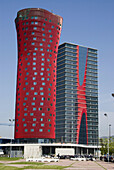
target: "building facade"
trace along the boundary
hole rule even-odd
[[[60,45],[58,50],[57,65],[57,80],[56,115],[56,140],[59,141],[67,143],[72,143],[92,145],[98,145],[98,87],[97,64],[97,50],[95,49],[85,47],[73,44],[67,43],[65,43]]]
[[[17,81],[16,100],[15,123],[15,138],[24,140],[35,139],[39,139],[40,141],[44,140],[55,139],[55,131],[56,107],[55,109],[56,101],[56,64],[58,48],[62,24],[62,17],[54,14],[46,10],[38,8],[29,8],[25,9],[19,11],[15,20],[17,33],[18,53],[18,58]]]

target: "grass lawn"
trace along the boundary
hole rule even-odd
[[[15,161],[21,159],[23,158],[16,158],[4,157],[0,157],[0,161]]]
[[[27,164],[30,165],[28,164],[35,165],[44,165],[44,163],[36,162],[14,162],[9,164]]]
[[[20,162],[18,163],[24,164],[28,165],[27,164],[29,165],[21,168],[10,166],[9,167],[7,163],[7,165],[1,164],[0,165],[0,170],[17,170],[32,169],[57,169],[61,170],[69,166],[64,166],[50,165],[46,165],[42,163],[38,163],[28,162]],[[15,164],[17,164],[16,162]]]

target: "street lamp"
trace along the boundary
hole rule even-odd
[[[114,93],[112,93],[112,97],[114,97]]]
[[[108,130],[108,163],[109,161],[109,127],[108,116],[106,112],[105,114],[103,115],[107,117]]]
[[[13,126],[13,121],[14,123],[15,119],[9,119],[9,123],[10,121],[12,126]],[[12,145],[10,148],[10,159],[11,157]],[[12,143],[12,137],[11,139],[11,145]]]

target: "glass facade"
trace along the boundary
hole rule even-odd
[[[97,50],[76,45],[68,43],[63,43],[65,44],[60,45],[58,50],[57,65],[57,81],[56,108],[56,139],[58,142],[73,143],[93,145],[97,145],[98,133],[98,92],[97,69]]]

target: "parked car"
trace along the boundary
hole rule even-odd
[[[73,158],[69,158],[72,160],[77,161],[86,161],[86,158],[84,156],[80,155],[81,156],[77,156]]]

